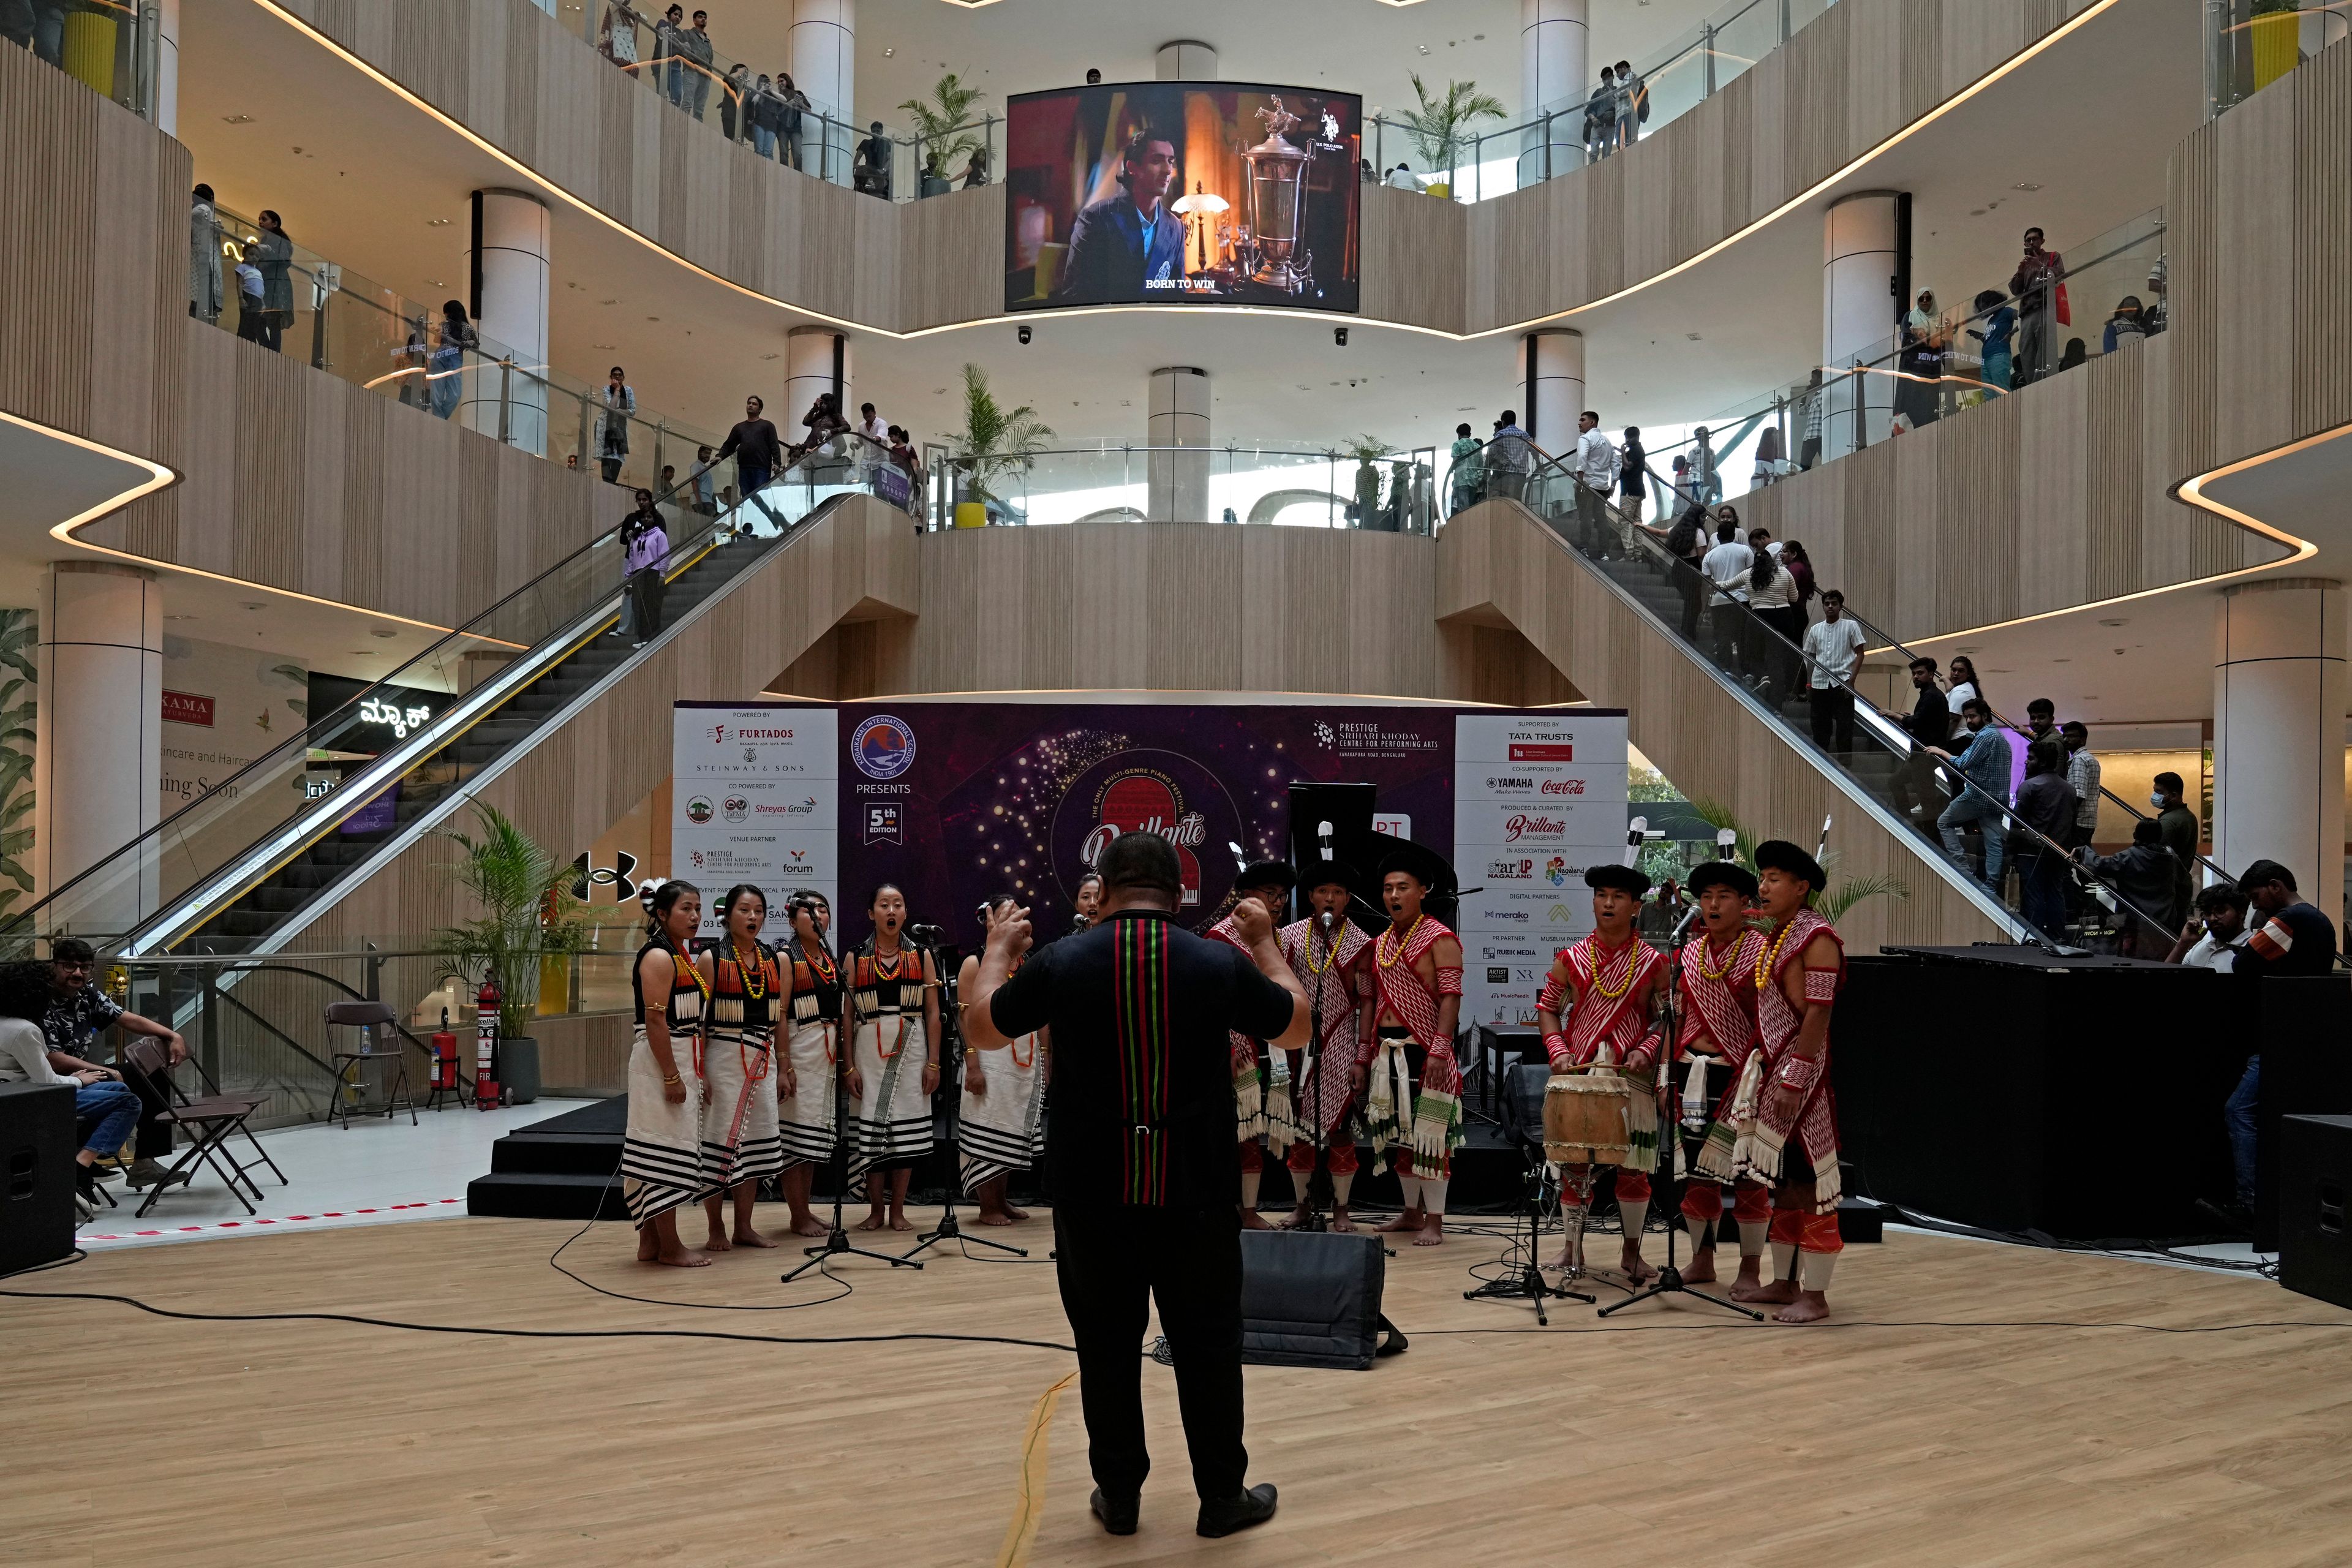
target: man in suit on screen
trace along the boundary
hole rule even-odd
[[[1176,149],[1171,140],[1147,127],[1130,137],[1121,151],[1120,194],[1086,206],[1076,220],[1062,280],[1053,298],[1057,304],[1133,302],[1159,296],[1180,297],[1184,269],[1184,223],[1163,200],[1176,174]]]

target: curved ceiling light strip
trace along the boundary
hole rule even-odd
[[[436,121],[530,184],[683,268],[733,292],[828,326],[902,341],[1018,321],[1130,311],[1167,314],[1166,305],[1098,306],[1003,313],[903,331],[843,318],[784,300],[730,279],[660,244],[546,177],[274,0],[252,2],[396,97]],[[1598,309],[1688,271],[1802,206],[2029,63],[2118,4],[2121,0],[2092,0],[2082,11],[1827,176],[1691,257],[1612,294],[1552,313],[1466,333],[1374,317],[1260,306],[1207,306],[1195,308],[1375,327],[1465,342],[1528,330]]]

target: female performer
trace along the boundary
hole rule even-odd
[[[701,898],[694,884],[673,880],[659,886],[649,900],[648,937],[633,969],[635,1027],[629,1069],[628,1118],[621,1168],[625,1200],[638,1233],[637,1260],[687,1268],[708,1266],[709,1257],[682,1248],[677,1234],[675,1210],[701,1197],[706,1184],[699,1121],[704,1089],[701,1040],[708,986],[695,963],[684,952],[700,921]]]
[[[776,959],[758,939],[768,914],[764,893],[747,883],[729,889],[723,908],[724,933],[719,943],[701,952],[697,963],[710,999],[709,1024],[704,1058],[707,1090],[702,1119],[702,1153],[712,1186],[704,1201],[709,1226],[706,1251],[776,1246],[751,1225],[758,1184],[783,1168],[776,1090],[772,1084],[781,981]],[[731,1191],[735,1213],[731,1239],[724,1219],[724,1198]]]
[[[939,1085],[937,974],[928,952],[902,944],[907,910],[903,891],[884,882],[868,900],[872,931],[852,956],[850,1022],[854,1045],[849,1074],[849,1091],[860,1100],[848,1175],[868,1174],[869,1214],[858,1229],[913,1230],[903,1211],[913,1162],[932,1148],[931,1096]]]
[[[1080,879],[1074,896],[1074,916],[1071,926],[1071,935],[1091,927],[1096,919],[1102,900],[1104,883],[1098,872],[1087,871]]]
[[[988,1051],[972,1046],[967,1035],[960,1147],[960,1176],[964,1192],[977,1202],[981,1224],[1002,1226],[1027,1219],[1028,1214],[1006,1202],[1011,1171],[1032,1167],[1043,1148],[1043,1109],[1049,1034],[1042,1030],[1013,1039],[1006,1047]],[[978,952],[961,961],[958,994],[978,980]],[[1015,906],[1011,895],[1000,895],[990,900],[982,914],[999,913]]]
[[[777,1058],[780,1129],[786,1164],[780,1184],[791,1210],[793,1232],[804,1236],[824,1236],[828,1227],[811,1214],[810,1199],[816,1165],[832,1158],[836,1140],[836,1059],[842,1014],[842,985],[826,941],[830,917],[829,902],[813,889],[793,894],[789,917],[796,938],[790,950],[790,1016],[787,1050]]]

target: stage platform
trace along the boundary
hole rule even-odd
[[[300,1563],[605,1565],[824,1563],[838,1568],[964,1565],[1555,1563],[1587,1554],[1787,1568],[2105,1563],[2289,1564],[2342,1561],[2352,1483],[2341,1461],[2347,1314],[2250,1279],[1904,1232],[1844,1256],[1831,1296],[1843,1327],[1752,1326],[1688,1301],[1603,1321],[1569,1302],[1540,1332],[1524,1308],[1460,1299],[1501,1241],[1470,1233],[1391,1259],[1386,1307],[1412,1348],[1366,1372],[1249,1369],[1251,1473],[1283,1489],[1278,1518],[1242,1542],[1197,1540],[1171,1374],[1142,1366],[1156,1468],[1136,1539],[1108,1539],[1089,1520],[1083,1425],[1075,1384],[1032,1426],[1075,1363],[1058,1349],[944,1341],[765,1344],[760,1341],[940,1333],[1067,1342],[1049,1266],[942,1256],[919,1274],[860,1263],[784,1288],[775,1275],[796,1253],[732,1251],[693,1271],[635,1266],[624,1225],[593,1226],[560,1260],[617,1300],[558,1274],[548,1256],[577,1228],[463,1217],[440,1223],[116,1251],[6,1286],[29,1292],[112,1292],[195,1313],[331,1312],[444,1326],[697,1337],[506,1339],[322,1321],[167,1321],[103,1300],[5,1300],[14,1341],[54,1352],[10,1357],[0,1374],[14,1443],[10,1561],[222,1568]],[[1042,1220],[1004,1233],[1043,1259],[1051,1236]],[[172,1411],[170,1429],[125,1447],[148,1408]]]

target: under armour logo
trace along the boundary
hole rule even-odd
[[[637,857],[625,851],[616,852],[617,867],[608,868],[593,867],[591,852],[583,852],[572,865],[575,874],[571,891],[576,899],[585,901],[592,897],[592,887],[612,887],[616,902],[627,903],[637,897],[638,886],[632,877],[638,864]]]

